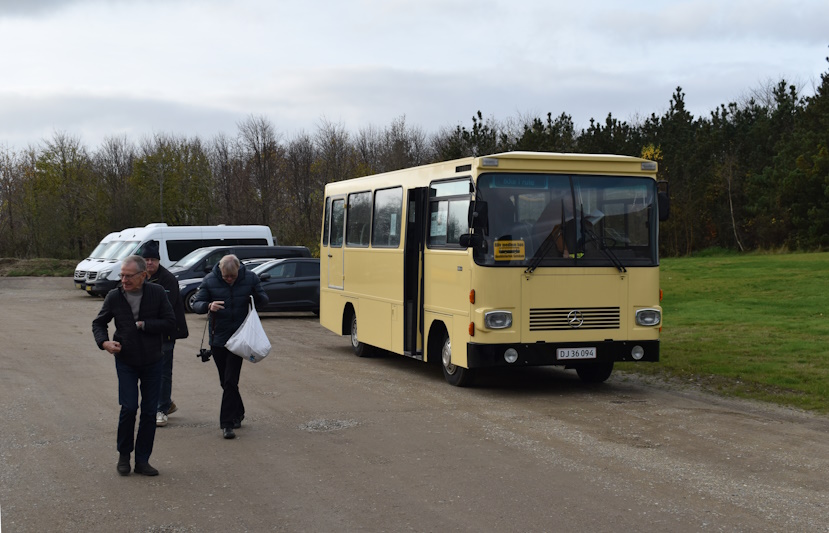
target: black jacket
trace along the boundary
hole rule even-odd
[[[165,340],[171,340],[187,338],[189,334],[186,320],[184,304],[180,296],[179,283],[175,276],[160,264],[157,271],[154,276],[150,277],[147,281],[161,285],[165,290],[170,303],[173,308],[176,318],[177,329],[174,335],[166,335]]]
[[[114,356],[122,362],[134,366],[140,366],[155,363],[162,358],[162,341],[166,335],[174,334],[176,327],[176,318],[165,291],[161,286],[145,282],[142,287],[143,292],[137,321],[144,321],[144,330],[139,330],[136,326],[131,307],[124,294],[124,289],[120,287],[111,290],[107,295],[98,316],[92,321],[92,328],[96,343],[101,350],[105,341],[109,340],[108,325],[110,321],[115,320],[115,332],[111,340],[121,343],[121,351]]]
[[[229,285],[223,278],[217,263],[211,272],[204,277],[196,295],[193,305],[193,310],[198,314],[204,314],[208,312],[209,304],[214,301],[224,301],[224,309],[217,312],[211,312],[208,318],[210,325],[210,345],[223,347],[231,336],[242,324],[248,313],[251,295],[257,305],[265,305],[270,301],[261,286],[259,277],[254,273],[247,270],[244,265],[240,265],[237,277],[233,284]]]

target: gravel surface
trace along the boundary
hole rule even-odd
[[[829,532],[829,419],[789,409],[717,397],[695,390],[618,373],[602,386],[584,386],[572,372],[545,367],[483,374],[474,388],[458,389],[444,383],[440,368],[391,354],[361,360],[351,353],[348,340],[323,329],[312,314],[265,314],[262,319],[275,350],[263,363],[243,365],[241,385],[247,416],[235,440],[223,440],[218,425],[220,390],[214,365],[196,358],[205,320],[188,314],[191,338],[177,342],[172,395],[179,409],[157,433],[151,463],[162,472],[158,477],[120,476],[116,473],[117,382],[112,357],[95,347],[90,324],[103,302],[74,289],[70,278],[0,278],[0,513],[3,532],[84,531],[175,532],[232,531],[598,531],[744,531]]]

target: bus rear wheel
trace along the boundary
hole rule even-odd
[[[354,353],[359,357],[367,357],[371,355],[371,346],[364,344],[358,340],[357,325],[357,321],[356,314],[352,314],[350,334],[351,343]]]
[[[461,387],[467,386],[471,383],[473,375],[473,370],[461,367],[456,365],[451,362],[451,341],[448,334],[444,333],[443,340],[441,344],[441,361],[444,377],[450,385]]]
[[[579,377],[584,383],[601,383],[607,380],[610,376],[613,370],[614,365],[613,360],[609,362],[602,362],[585,364],[577,367],[576,370]]]

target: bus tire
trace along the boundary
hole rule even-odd
[[[355,354],[359,357],[367,357],[371,355],[372,347],[363,343],[358,340],[357,331],[357,322],[356,313],[352,313],[351,319],[350,338],[352,347]]]
[[[445,380],[451,385],[459,387],[464,387],[471,384],[473,375],[473,370],[465,368],[452,364],[451,359],[451,341],[448,334],[444,332],[442,340],[440,344],[441,356],[441,363]]]
[[[581,365],[575,368],[580,379],[585,383],[590,383],[595,384],[602,383],[609,378],[613,370],[614,363],[612,361],[608,362],[600,362]]]

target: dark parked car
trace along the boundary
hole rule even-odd
[[[256,308],[260,312],[301,311],[309,311],[319,315],[320,283],[320,263],[318,258],[287,258],[273,260],[255,267],[253,271],[259,276],[263,290],[268,294],[269,302],[266,306]]]
[[[209,247],[197,249],[169,267],[170,272],[178,279],[181,298],[182,298],[187,312],[192,312],[192,304],[202,279],[224,255],[233,253],[251,270],[257,264],[277,258],[300,257],[310,257],[310,251],[305,246],[233,246],[231,247]],[[248,261],[255,264],[251,265]]]

